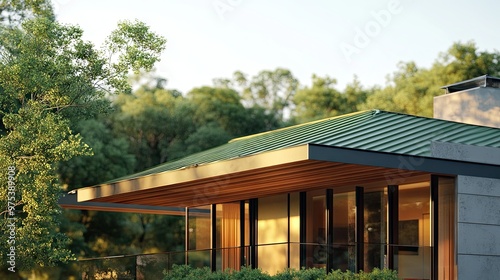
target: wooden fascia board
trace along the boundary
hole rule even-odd
[[[301,145],[239,158],[195,166],[186,167],[186,168],[147,175],[131,179],[90,187],[82,188],[77,190],[77,198],[78,202],[91,201],[95,199],[144,190],[146,190],[194,181],[198,180],[227,175],[234,173],[247,171],[260,168],[264,168],[278,165],[307,160],[309,156],[308,144]]]

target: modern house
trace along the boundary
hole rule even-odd
[[[261,268],[272,274],[285,268],[320,267],[327,269],[371,270],[375,267],[396,269],[402,279],[495,279],[500,273],[500,78],[484,76],[444,87],[446,94],[435,98],[435,119],[376,110],[353,113],[235,139],[224,145],[155,167],[148,170],[96,186],[78,189],[74,195],[78,203],[62,205],[66,207],[121,211],[136,211],[183,214],[186,218],[186,253],[181,261],[189,264],[209,266],[213,269],[238,268],[243,264]]]

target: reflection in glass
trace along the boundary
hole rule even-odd
[[[216,239],[217,269],[222,270],[230,268],[238,271],[241,265],[240,254],[240,240],[241,236],[240,227],[240,202],[233,202],[235,203],[216,204]]]
[[[315,191],[307,192],[306,205],[306,241],[308,244],[306,247],[306,257],[305,261],[306,267],[326,267],[326,258],[327,254],[326,237],[327,232],[326,225],[326,190]]]
[[[299,246],[300,240],[300,197],[299,193],[291,193],[289,202],[290,206],[290,215],[289,220],[290,226],[289,230],[290,240],[289,250],[290,264],[289,263],[290,268],[300,269],[300,244]]]
[[[210,215],[211,211],[210,210],[211,206],[207,206],[193,207],[188,209],[188,250],[196,250],[188,252],[188,264],[194,267],[210,266],[211,231]]]
[[[259,261],[258,266],[264,271],[273,272],[280,271],[286,268],[288,264],[288,245],[285,243],[288,242],[288,195],[286,194],[268,197],[260,198],[259,197],[258,204],[257,244],[259,245],[257,249],[257,254]]]
[[[398,226],[397,250],[394,251],[398,253],[396,257],[395,268],[401,278],[424,279],[430,279],[431,260],[430,241],[430,182],[422,182],[405,185],[400,185],[398,193],[399,194],[398,217],[399,217]]]
[[[333,198],[333,252],[332,269],[340,269],[343,271],[348,270],[355,271],[356,266],[355,261],[356,261],[355,240],[355,234],[356,210],[355,191],[350,192],[340,193],[334,193]]]
[[[437,266],[438,272],[438,279],[455,279],[456,275],[457,265],[455,259],[455,197],[456,193],[455,186],[455,182],[454,178],[440,177],[438,180],[438,232],[437,240],[438,252],[438,262]]]
[[[387,240],[387,195],[386,188],[375,191],[369,191],[364,194],[364,222],[365,226],[364,231],[365,252],[364,261],[364,271],[370,271],[377,267],[378,268],[383,268],[386,264],[386,252],[385,252]]]

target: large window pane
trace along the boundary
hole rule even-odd
[[[455,199],[456,195],[455,186],[455,179],[453,178],[440,177],[438,180],[438,232],[437,240],[438,252],[438,260],[437,269],[438,279],[456,279],[457,273],[456,275],[455,248]]]
[[[241,265],[240,256],[240,240],[241,236],[240,225],[240,202],[233,202],[235,203],[216,204],[216,238],[217,268],[221,270],[228,268],[239,270]]]
[[[327,250],[326,241],[327,228],[326,227],[326,190],[315,191],[307,192],[306,199],[306,241],[307,245],[305,247],[306,252],[305,257],[306,257],[305,261],[306,267],[326,267]]]
[[[422,279],[430,279],[431,275],[431,261],[430,238],[431,234],[430,223],[430,182],[417,183],[399,186],[399,199],[398,214],[399,218],[398,225],[398,245],[395,251],[397,254],[395,268],[401,278]]]
[[[202,206],[200,207],[193,207],[188,209],[188,251],[188,263],[194,267],[210,266],[211,231],[211,206]]]
[[[291,193],[290,196],[290,256],[290,268],[300,269],[300,197],[299,193]]]
[[[355,191],[350,192],[340,193],[334,193],[333,198],[333,254],[332,268],[336,269],[356,271],[356,267],[355,260],[356,262],[355,239],[356,207]]]
[[[269,197],[259,198],[258,203],[258,216],[257,235],[258,251],[257,255],[259,261],[258,265],[262,270],[270,273],[274,273],[282,270],[287,267],[287,251],[288,245],[285,243],[288,242],[288,198],[287,194]]]
[[[364,193],[364,220],[365,228],[360,230],[364,230],[365,253],[364,258],[364,271],[371,271],[374,267],[381,268],[385,267],[386,262],[387,224],[387,196],[386,187],[379,190],[371,190]]]

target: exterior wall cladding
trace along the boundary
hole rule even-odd
[[[500,88],[482,87],[477,88],[471,89],[438,96],[434,98],[434,118],[460,122],[478,125],[500,128]]]
[[[457,176],[457,223],[457,253],[458,279],[496,279],[500,273],[500,180],[467,176]],[[432,150],[433,156],[450,159],[485,163],[500,164],[500,149],[443,143],[433,143]]]

